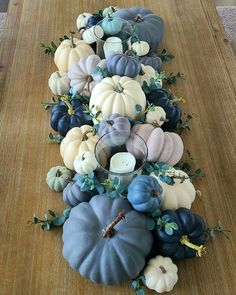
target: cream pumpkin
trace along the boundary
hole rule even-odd
[[[81,154],[77,155],[74,161],[74,168],[77,173],[82,174],[88,174],[88,173],[93,171],[97,168],[98,164],[96,159],[95,156],[94,152],[90,151],[86,151],[88,152],[79,153]]]
[[[146,98],[144,93],[139,83],[130,78],[125,76],[121,77],[117,75],[105,78],[99,83],[94,87],[90,100],[90,107],[93,113],[102,112],[99,120],[106,116],[116,113],[120,114],[122,116],[128,116],[134,119],[137,115],[135,106],[139,104],[142,108],[142,110],[145,110],[146,104]]]
[[[58,47],[55,53],[54,57],[54,61],[59,70],[67,72],[70,68],[72,64],[79,61],[81,57],[90,56],[88,55],[95,54],[93,50],[85,41],[77,39],[72,36],[70,40],[64,40]]]
[[[177,170],[173,168],[168,172],[165,174],[168,176],[173,177],[174,183],[171,185],[161,181],[159,177],[158,177],[152,173],[152,176],[156,178],[161,186],[162,186],[163,191],[162,196],[161,209],[164,210],[170,209],[171,210],[175,210],[181,207],[187,208],[190,209],[192,204],[195,199],[196,193],[196,191],[193,185],[188,176],[185,172],[181,170]]]
[[[64,163],[66,167],[72,170],[74,170],[74,161],[77,155],[81,154],[85,152],[90,151],[94,152],[95,146],[99,138],[99,136],[95,134],[94,130],[91,126],[87,125],[83,125],[82,127],[77,127],[73,128],[68,132],[66,136],[62,141],[60,147],[60,153],[63,159]]]
[[[150,48],[149,44],[145,41],[136,41],[138,42],[134,42],[131,47],[132,50],[135,51],[138,56],[143,56],[148,54]]]
[[[68,77],[66,72],[57,71],[53,73],[52,73],[49,79],[48,84],[50,89],[54,95],[60,95],[58,96],[64,95],[68,90],[69,92],[70,85],[70,81]]]
[[[142,69],[140,74],[133,79],[137,81],[138,81],[141,86],[142,86],[144,81],[147,82],[148,86],[150,84],[150,80],[153,76],[155,78],[158,74],[153,67],[152,67],[148,65],[141,64],[141,69]],[[159,79],[157,81],[162,87],[162,81],[163,80]]]
[[[178,280],[178,275],[177,273],[178,269],[176,265],[172,262],[171,258],[158,255],[154,258],[150,260],[149,261],[143,272],[144,276],[145,276],[146,286],[150,289],[154,290],[159,293],[167,292],[171,291]]]
[[[145,119],[146,123],[148,123],[153,125],[159,127],[165,122],[166,118],[166,113],[163,108],[158,106],[154,106],[153,109],[148,110],[146,114],[146,118]]]

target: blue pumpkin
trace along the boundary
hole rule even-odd
[[[158,182],[154,177],[145,175],[141,175],[134,178],[134,179],[131,183],[128,188],[128,200],[137,211],[148,213],[151,213],[158,209],[160,205],[161,201],[162,188]]]
[[[107,59],[107,66],[108,72],[112,75],[126,76],[132,78],[136,77],[139,74],[141,70],[141,64],[138,58],[135,54],[134,52],[129,50],[124,54],[117,54],[113,55]]]
[[[74,127],[79,127],[86,124],[87,125],[92,125],[92,121],[90,121],[86,119],[83,107],[79,101],[78,99],[71,99],[70,101],[68,100],[62,101],[57,105],[52,108],[51,113],[50,120],[51,126],[54,130],[59,132],[60,135],[65,136],[66,136],[67,132]]]
[[[175,211],[171,210],[167,210],[162,212],[162,216],[166,216],[166,225],[162,224],[158,225],[154,231],[155,245],[155,254],[166,256],[176,260],[197,256],[201,256],[205,250],[203,246],[207,239],[206,230],[205,224],[201,216],[193,213],[187,208],[180,208]],[[173,234],[169,234],[165,229],[170,223],[175,223],[177,226],[177,230],[173,230]]]
[[[97,195],[92,198],[89,203],[85,202],[81,203],[72,209],[69,217],[63,227],[63,234],[62,238],[64,243],[63,250],[63,255],[73,269],[80,272],[81,275],[97,283],[110,285],[119,284],[127,280],[133,279],[138,275],[145,265],[145,258],[151,250],[153,239],[151,232],[147,228],[147,216],[133,210],[129,202],[122,198],[112,199],[105,195]]]
[[[168,91],[162,88],[155,90],[147,94],[146,97],[148,101],[156,106],[159,106],[163,108],[166,113],[166,117],[169,121],[164,123],[161,127],[166,130],[171,130],[176,129],[178,123],[181,117],[181,111],[178,105],[174,103],[173,105],[171,102],[172,94]]]
[[[97,24],[104,19],[103,18],[101,15],[96,14],[91,16],[90,16],[87,21],[86,23],[86,27],[89,28],[96,25]]]
[[[151,52],[149,53],[147,53],[149,54],[141,57],[140,56],[140,61],[142,64],[152,66],[155,70],[159,72],[162,66],[162,62],[161,58],[156,54],[158,53]]]
[[[113,16],[109,15],[103,19],[102,22],[102,27],[105,33],[105,34],[109,35],[113,35],[117,34],[121,31],[122,27],[122,19],[118,17],[111,15]]]

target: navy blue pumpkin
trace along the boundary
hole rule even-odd
[[[189,258],[197,256],[201,256],[205,251],[205,247],[203,246],[207,239],[206,230],[205,224],[201,216],[193,213],[187,208],[180,208],[175,211],[171,210],[166,210],[162,212],[162,216],[167,215],[168,217],[168,223],[175,223],[179,229],[173,230],[173,234],[171,235],[166,232],[164,226],[158,225],[154,231],[155,247],[154,251],[158,254],[165,256],[170,257],[175,260],[181,260],[179,259]]]
[[[76,99],[71,99],[73,100],[68,100],[62,101],[57,105],[52,108],[51,113],[50,123],[52,128],[56,131],[58,131],[60,135],[65,136],[69,130],[75,127],[79,127],[85,124],[88,125],[92,125],[92,121],[90,121],[86,120],[84,112],[83,107],[80,102]]]
[[[156,106],[159,106],[163,108],[166,113],[166,119],[170,120],[169,121],[164,123],[161,128],[168,130],[172,130],[176,128],[179,121],[181,117],[181,111],[178,105],[174,103],[172,104],[171,102],[172,94],[165,89],[161,88],[156,90],[155,90],[147,94],[146,97],[148,101]]]
[[[86,26],[89,28],[95,25],[99,22],[103,20],[103,17],[99,15],[93,15],[89,17],[87,21]]]

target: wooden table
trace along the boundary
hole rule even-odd
[[[64,208],[61,196],[49,190],[45,182],[45,176],[50,167],[62,164],[58,145],[49,144],[45,142],[50,129],[49,124],[49,114],[42,109],[41,102],[49,99],[51,95],[47,85],[49,74],[56,69],[52,58],[44,54],[39,46],[40,42],[48,43],[52,40],[56,40],[71,29],[76,29],[75,20],[78,13],[85,11],[94,11],[99,8],[111,5],[114,1],[42,0],[11,0],[9,6],[7,24],[2,46],[0,75],[1,97],[0,105],[1,109],[0,124],[1,138],[0,151],[1,158],[0,193],[1,202],[0,211],[0,295],[41,294],[59,295],[88,294],[133,294],[128,283],[118,287],[98,286],[80,277],[78,273],[73,272],[62,257],[61,229],[45,232],[36,226],[26,230],[26,221],[32,218],[35,210],[40,216],[49,208],[59,212]],[[175,94],[185,96],[186,104],[182,106],[186,112],[198,113],[199,117],[192,122],[192,131],[184,137],[186,149],[190,150],[206,174],[204,179],[195,183],[203,195],[194,202],[193,210],[203,215],[207,223],[213,227],[220,219],[225,228],[232,230],[230,241],[219,235],[216,241],[208,243],[208,253],[205,257],[178,262],[180,280],[171,294],[215,294],[235,294],[236,269],[235,224],[236,201],[235,197],[236,187],[236,138],[235,134],[236,122],[236,62],[218,18],[213,2],[209,0],[188,0],[134,1],[115,1],[119,7],[138,5],[147,7],[163,16],[166,24],[165,38],[162,47],[171,50],[176,57],[171,63],[165,64],[165,72],[178,71],[185,73],[186,79],[171,87]]]

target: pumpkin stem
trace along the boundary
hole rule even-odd
[[[168,122],[169,120],[170,119],[166,119],[162,117],[161,116],[160,121],[164,122]]]
[[[86,131],[82,134],[82,141],[84,141],[88,140],[88,138],[87,134],[92,133],[93,133],[94,136],[96,134],[96,130],[93,128],[90,129]]]
[[[132,57],[137,57],[137,53],[133,50],[132,49],[128,49],[124,54],[124,55]]]
[[[103,238],[112,238],[113,235],[114,237],[115,231],[114,226],[119,222],[122,220],[125,221],[125,213],[123,212],[119,212],[118,216],[105,228],[102,230],[102,234]]]
[[[170,100],[170,104],[175,104],[173,103],[181,102],[185,103],[185,101],[182,97],[178,97],[174,96],[173,99]]]
[[[140,23],[138,22],[143,22],[144,21],[141,15],[139,14],[138,14],[135,19],[135,22]]]
[[[122,93],[124,89],[119,82],[118,84],[117,82],[117,86],[114,90],[119,93]]]
[[[185,235],[180,238],[180,242],[181,244],[186,246],[196,251],[196,256],[198,257],[202,257],[205,253],[206,255],[206,247],[202,245],[199,246],[194,244],[190,242],[187,236],[188,235]]]
[[[166,269],[161,265],[159,267],[161,270],[163,274],[167,273]]]
[[[77,47],[76,46],[74,42],[73,35],[76,33],[71,31],[70,30],[71,43],[71,47],[73,48]]]
[[[60,79],[62,77],[59,71],[56,71],[57,74]]]
[[[68,109],[68,114],[70,115],[74,115],[75,113],[75,111],[72,107],[71,102],[70,104],[69,100],[67,96],[63,96],[61,99],[61,101],[63,101],[66,105]]]
[[[108,124],[112,126],[114,123],[114,121],[112,120],[108,120],[106,121],[107,123]]]
[[[152,190],[151,193],[152,197],[155,198],[159,196],[159,192],[155,191],[157,190]]]
[[[115,7],[111,6],[112,13],[116,12],[116,11]]]
[[[86,85],[85,83],[84,90],[85,90],[89,92],[90,93],[89,87],[90,89],[90,84],[93,80],[93,78],[90,74],[87,78]]]
[[[146,75],[145,74],[145,73],[141,67],[141,69],[139,75],[142,76]]]
[[[107,15],[108,21],[112,21],[113,19],[112,13],[111,15],[110,13]]]
[[[56,177],[60,177],[62,174],[60,170],[61,169],[58,169],[55,175]]]

